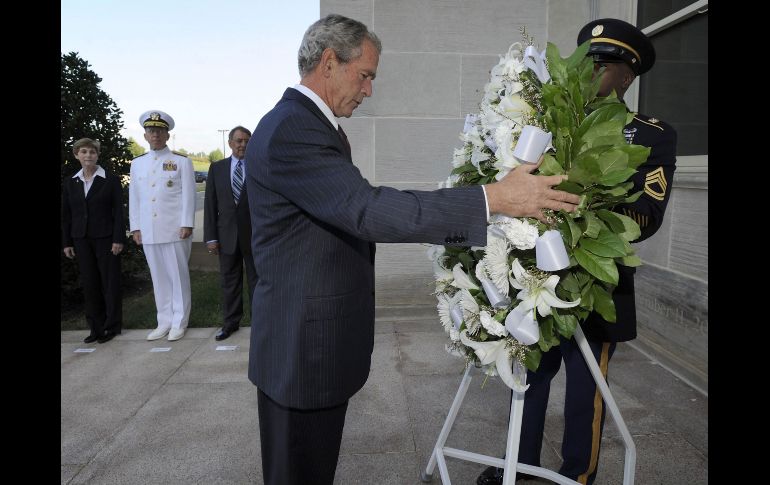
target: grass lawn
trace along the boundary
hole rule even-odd
[[[201,327],[218,327],[222,326],[220,276],[218,272],[191,270],[191,312],[188,328]],[[150,282],[143,289],[131,295],[124,295],[123,302],[123,329],[153,329],[157,327],[155,300]],[[82,310],[67,317],[62,316],[61,325],[61,330],[87,330],[88,326]],[[247,285],[244,278],[244,316],[241,322],[241,326],[248,326],[250,322],[250,302],[246,294]]]

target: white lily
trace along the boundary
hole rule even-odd
[[[529,385],[522,385],[524,379],[520,376],[526,376],[525,372],[522,373],[521,364],[517,361],[512,362],[510,353],[506,347],[506,339],[483,342],[479,342],[469,339],[467,330],[463,330],[460,334],[460,340],[467,346],[472,348],[479,359],[481,365],[487,365],[494,364],[495,368],[501,379],[508,387],[520,393],[525,392]],[[512,365],[517,365],[517,378],[514,377]]]
[[[463,289],[480,289],[469,277],[462,269],[462,264],[458,262],[453,268],[452,271],[454,279],[452,286]]]
[[[480,322],[479,317],[480,310],[477,302],[467,289],[462,289],[457,293],[459,295],[459,304],[462,309],[463,319],[468,330],[474,334],[477,332]]]
[[[538,313],[542,316],[551,315],[551,307],[562,308],[570,308],[580,304],[580,298],[573,302],[569,302],[562,300],[556,296],[555,289],[560,279],[558,275],[550,275],[541,272],[535,273],[526,272],[517,259],[512,262],[512,268],[513,278],[509,278],[511,285],[515,288],[520,290],[515,297],[523,302],[517,306],[523,312],[537,308]]]

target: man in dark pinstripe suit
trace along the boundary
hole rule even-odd
[[[348,117],[371,93],[381,50],[380,39],[361,22],[331,14],[308,27],[297,55],[302,83],[286,90],[278,104],[260,120],[246,150],[246,178],[252,222],[252,247],[258,279],[252,305],[249,379],[257,386],[263,473],[266,485],[333,484],[348,399],[364,385],[369,373],[374,331],[374,242],[414,242],[485,246],[489,213],[543,218],[542,208],[574,210],[578,197],[550,188],[563,180],[564,176],[532,176],[534,166],[520,167],[496,184],[427,191],[400,191],[387,187],[372,187],[352,163],[350,145],[335,117]]]

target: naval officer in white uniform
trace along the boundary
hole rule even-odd
[[[188,263],[190,259],[195,211],[195,185],[193,164],[189,158],[171,151],[167,146],[170,130],[174,128],[174,119],[160,110],[150,110],[141,115],[140,121],[145,131],[144,137],[150,146],[150,151],[134,159],[130,167],[129,208],[130,230],[135,242],[143,247],[151,274],[157,311],[157,328],[147,336],[148,341],[159,339],[168,334],[169,342],[182,337],[188,324],[191,306],[191,293]]]

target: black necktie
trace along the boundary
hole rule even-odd
[[[242,161],[238,160],[236,167],[234,171],[232,182],[232,187],[235,204],[237,205],[240,197],[243,184],[243,176]]]
[[[338,125],[338,131],[342,140],[347,151],[348,156],[352,158],[352,156],[351,147],[347,137],[341,125]]]

